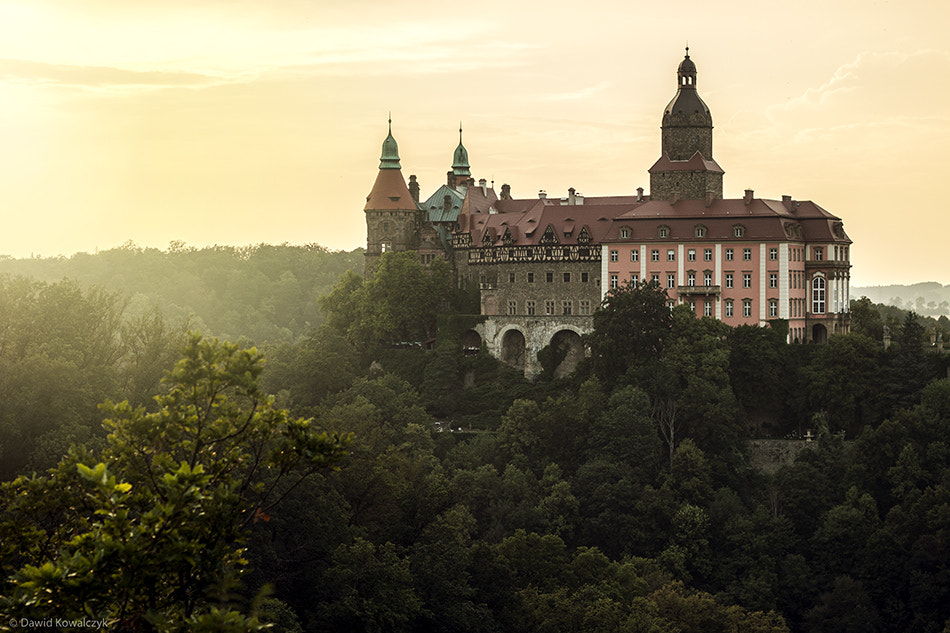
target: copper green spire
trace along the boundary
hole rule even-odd
[[[459,136],[459,144],[454,153],[452,166],[454,176],[471,176],[470,166],[468,157],[468,153],[462,142],[462,127],[460,121]]]
[[[392,120],[390,114],[389,121],[389,132],[387,137],[382,144],[382,150],[379,169],[401,169],[398,152],[398,146],[392,134],[391,127]]]

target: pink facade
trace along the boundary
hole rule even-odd
[[[840,220],[813,203],[754,199],[750,190],[744,199],[714,200],[648,201],[615,218],[609,235],[602,242],[602,292],[623,283],[651,281],[666,289],[672,304],[690,303],[697,315],[717,318],[730,325],[765,325],[780,318],[789,322],[789,342],[823,340],[828,334],[848,331],[849,239],[844,235]]]

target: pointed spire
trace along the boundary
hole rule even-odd
[[[382,149],[379,169],[401,169],[398,152],[398,146],[392,134],[392,121],[390,112],[389,118],[388,135],[382,145]]]
[[[454,175],[458,177],[462,176],[467,177],[471,176],[470,166],[468,157],[468,153],[462,142],[462,125],[460,120],[459,135],[459,144],[454,153],[452,166]]]

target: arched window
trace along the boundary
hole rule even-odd
[[[812,287],[812,300],[813,304],[812,309],[812,313],[817,314],[824,314],[826,310],[826,282],[825,277],[817,276],[813,278]]]

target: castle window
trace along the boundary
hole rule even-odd
[[[390,252],[392,249],[392,244],[389,242],[381,242],[380,247],[380,252],[383,253]]]
[[[704,273],[704,286],[708,286],[706,287],[712,286],[712,272],[707,271],[705,272]]]
[[[776,318],[778,315],[778,302],[773,299],[769,301],[769,314],[770,318]]]
[[[712,261],[713,256],[713,252],[712,249],[704,249],[704,261]]]
[[[508,279],[509,283],[515,283],[516,279],[516,276],[514,272],[509,272],[508,275]]]
[[[696,278],[696,273],[691,271],[687,273],[687,285],[691,287],[695,286]]]
[[[660,253],[658,249],[655,249],[651,250],[651,260],[655,262],[658,262],[660,258]]]
[[[568,283],[571,282],[571,273],[569,272],[564,272],[563,275],[563,279],[564,283]]]
[[[552,300],[545,300],[545,315],[554,315],[555,307],[555,302]]]
[[[747,261],[751,261],[752,257],[752,252],[751,248],[744,248],[743,251],[743,260]]]
[[[734,313],[734,303],[732,299],[728,299],[725,303],[725,317],[733,317]]]
[[[526,303],[526,314],[529,316],[534,316],[536,311],[536,303],[532,300],[527,300]]]
[[[690,307],[692,312],[695,313],[696,311],[697,304],[695,300],[689,302]]]
[[[631,273],[630,276],[630,284],[636,286],[639,282],[639,275],[636,273]]]
[[[743,273],[743,288],[751,288],[751,273]]]
[[[734,257],[734,250],[731,248],[727,248],[725,252],[725,257],[726,261],[733,261]]]
[[[433,254],[422,254],[421,256],[421,260],[423,264],[423,265],[428,266],[434,259],[435,255]]]
[[[669,262],[675,261],[675,250],[671,249],[670,248],[667,252],[667,261],[671,261]]]
[[[639,260],[639,250],[635,249],[633,249],[630,253],[630,261],[633,262],[638,262]]]
[[[705,301],[704,304],[703,316],[707,317],[711,317],[712,315],[712,303],[709,301]]]
[[[744,237],[745,229],[743,225],[738,224],[733,226],[734,237],[739,238]]]
[[[508,301],[508,305],[507,312],[508,315],[516,315],[517,313],[517,302],[515,301]]]
[[[688,261],[696,261],[696,250],[694,249],[689,249],[688,252]]]
[[[620,238],[622,239],[626,239],[630,237],[631,233],[631,231],[629,227],[621,227],[620,232]]]
[[[658,234],[659,238],[664,238],[662,239],[668,238],[670,234],[670,229],[666,226],[662,226],[658,228]]]
[[[773,247],[769,249],[769,259],[773,261],[777,260],[778,258],[778,249]]]
[[[547,283],[553,283],[554,275],[553,271],[547,271],[545,274],[545,278]]]
[[[702,225],[696,225],[694,228],[694,234],[696,238],[702,238],[706,236],[706,227]]]
[[[590,300],[581,300],[579,303],[579,313],[582,315],[590,315]]]
[[[589,280],[589,273],[587,272],[581,272],[581,282],[586,284]]]
[[[534,283],[534,272],[528,272],[526,276],[526,281],[529,283]]]
[[[778,274],[776,273],[769,273],[769,287],[772,288],[777,288],[777,280]]]
[[[609,255],[609,261],[612,262],[617,262],[619,258],[619,254],[617,250],[610,250]]]
[[[824,277],[818,276],[813,279],[812,286],[812,313],[817,314],[824,314],[826,305],[826,281]]]
[[[563,300],[562,303],[562,315],[572,315],[573,309],[573,302],[569,300]]]
[[[814,260],[819,261],[823,260],[823,248],[819,247],[815,247],[814,250]]]
[[[610,277],[610,288],[615,290],[618,286],[618,275],[616,274],[611,274]]]
[[[734,273],[726,273],[725,276],[725,288],[730,289],[734,287],[733,274]]]
[[[752,316],[752,303],[751,299],[743,299],[743,317],[747,318]]]
[[[667,287],[670,288],[674,288],[676,284],[675,281],[675,274],[668,274],[667,283]]]

